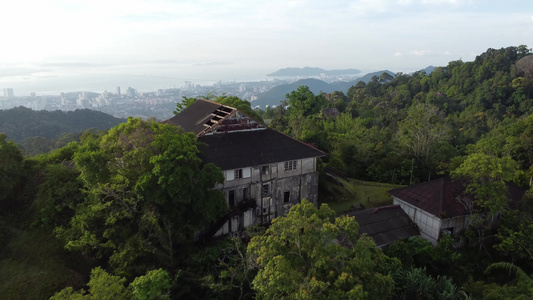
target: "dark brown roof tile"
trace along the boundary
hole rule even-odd
[[[257,166],[279,162],[315,157],[320,157],[325,156],[325,153],[315,148],[269,128],[256,130],[228,133],[220,133],[199,137],[199,141],[208,145],[202,152],[206,162],[213,163],[223,170],[227,170],[253,166]]]
[[[353,216],[359,225],[359,230],[360,234],[366,234],[373,239],[378,247],[382,247],[390,244],[397,240],[406,239],[410,237],[420,235],[417,227],[399,205],[388,206],[347,213],[348,216]]]

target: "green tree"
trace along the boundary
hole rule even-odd
[[[12,141],[7,141],[7,136],[0,132],[0,192],[0,210],[5,211],[17,205],[17,199],[22,190],[22,186],[24,181],[24,159],[21,152]]]
[[[88,284],[88,291],[83,290],[83,289],[76,291],[71,287],[67,287],[50,298],[52,300],[110,300],[131,299],[132,297],[131,291],[125,285],[125,279],[118,276],[111,275],[101,268],[96,266],[91,272],[90,280]]]
[[[301,204],[293,206],[287,216],[275,219],[264,235],[253,237],[247,250],[258,258],[259,271],[253,282],[253,286],[261,299],[386,299],[393,290],[393,279],[387,274],[388,258],[378,249],[369,237],[358,237],[358,225],[354,219],[346,216],[335,218],[335,212],[324,205],[319,209],[304,199]]]
[[[387,83],[393,80],[394,78],[393,76],[386,72],[383,72],[379,77],[379,82],[382,83]]]
[[[518,175],[518,164],[509,157],[500,158],[480,153],[474,153],[466,157],[461,165],[451,173],[452,177],[465,180],[465,184],[466,192],[473,195],[477,204],[492,216],[502,211],[508,207],[508,200],[507,196],[508,190],[506,183],[516,180]]]
[[[456,250],[453,245],[453,238],[445,233],[441,238],[436,247],[428,241],[418,237],[412,237],[406,240],[399,240],[388,246],[385,250],[386,256],[398,258],[401,261],[404,271],[416,268],[424,268],[424,272],[434,277],[444,275],[455,278],[458,274],[468,277],[468,274],[460,274],[465,272],[461,268],[460,263],[462,256]]]
[[[187,97],[183,96],[183,100],[182,101],[177,103],[176,106],[176,108],[173,113],[176,115],[180,113],[188,107],[194,103],[199,99],[197,98],[191,97]]]
[[[505,284],[499,284],[493,282],[489,283],[481,281],[471,282],[465,286],[465,290],[469,292],[474,299],[483,299],[498,300],[502,299],[507,300],[522,300],[531,299],[533,296],[533,280],[519,267],[513,264],[502,262],[498,262],[490,265],[485,271],[486,275],[497,273],[500,274],[507,274],[509,277],[509,281]]]
[[[463,295],[451,279],[447,278],[446,276],[434,278],[426,274],[426,268],[414,268],[409,270],[400,269],[394,276],[396,287],[394,299],[403,299],[408,300],[421,299],[419,300],[432,299],[451,300],[458,299],[464,299]]]
[[[292,116],[300,116],[305,117],[319,113],[322,109],[327,107],[328,103],[327,99],[322,95],[314,95],[310,90],[308,86],[300,86],[297,90],[290,93],[286,95],[287,102],[289,106],[288,112]]]
[[[73,166],[66,163],[53,164],[48,162],[44,168],[44,175],[43,181],[38,185],[37,192],[35,199],[32,204],[32,209],[36,219],[35,223],[52,229],[58,226],[67,224],[69,219],[73,216],[74,211],[77,205],[83,201],[84,196],[81,190],[83,186],[81,180],[78,179],[79,173]]]
[[[210,299],[255,299],[255,294],[252,288],[252,282],[257,270],[255,262],[252,256],[246,250],[246,244],[239,238],[231,238],[219,243],[225,246],[221,250],[216,265],[212,269],[213,273],[208,275],[203,278],[204,284],[210,288],[215,294]],[[255,235],[253,229],[249,228],[248,233]]]
[[[411,107],[408,112],[408,116],[398,123],[398,138],[401,144],[409,149],[413,157],[418,159],[422,157],[429,157],[431,149],[436,144],[446,139],[446,129],[443,116],[439,109],[435,106],[430,104],[418,104]]]
[[[96,267],[91,272],[90,280],[87,285],[88,289],[87,291],[83,289],[75,290],[71,287],[64,288],[49,299],[53,300],[109,300],[131,299],[138,300],[161,300],[170,299],[169,292],[171,285],[171,281],[168,273],[161,269],[153,270],[148,272],[142,276],[136,277],[130,285],[126,287],[126,279],[119,276],[112,275],[100,267]]]
[[[515,263],[520,263],[523,265],[533,266],[533,218],[530,213],[524,211],[514,210],[508,210],[503,213],[501,220],[502,223],[498,230],[497,236],[499,241],[494,246],[495,249],[499,251],[511,261]]]
[[[220,170],[212,164],[204,164],[199,155],[198,142],[192,133],[183,133],[179,128],[154,122],[131,118],[127,122],[115,127],[102,137],[89,136],[81,145],[74,157],[86,195],[85,200],[76,207],[74,215],[68,225],[56,229],[57,234],[67,243],[66,247],[71,250],[80,250],[86,253],[95,253],[99,258],[108,259],[112,267],[126,274],[142,274],[148,269],[161,266],[176,267],[177,258],[184,254],[184,246],[193,240],[194,234],[202,230],[225,211],[224,195],[214,188],[215,184],[224,180]]]
[[[424,103],[420,103],[414,105],[409,108],[407,117],[398,122],[398,130],[396,136],[401,146],[408,151],[410,158],[415,160],[416,166],[413,179],[425,179],[431,176],[431,174],[437,172],[437,166],[451,158],[450,155],[454,153],[453,149],[448,143],[448,127],[444,119],[444,115],[435,105]]]
[[[159,300],[170,299],[169,292],[172,285],[171,280],[168,273],[162,269],[158,269],[150,271],[145,275],[135,278],[133,282],[130,285],[133,295],[132,299],[137,300],[153,300],[157,299]]]
[[[328,106],[336,108],[341,114],[345,110],[348,104],[348,99],[346,95],[341,91],[334,91],[334,92],[330,94],[325,96],[329,103],[329,105]]]

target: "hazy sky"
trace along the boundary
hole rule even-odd
[[[529,0],[520,1],[454,0],[368,0],[352,1],[330,0],[307,1],[303,0],[238,1],[178,0],[17,0],[1,2],[0,33],[2,40],[0,48],[0,88],[32,81],[36,78],[75,78],[86,74],[102,77],[120,75],[170,79],[180,82],[184,80],[240,80],[265,78],[265,74],[284,67],[356,68],[366,70],[414,71],[430,65],[444,65],[453,60],[470,61],[487,49],[522,45],[533,47],[533,2]]]

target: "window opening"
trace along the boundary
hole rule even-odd
[[[284,163],[284,170],[287,171],[296,170],[297,166],[297,161],[287,161],[285,162]]]
[[[261,171],[263,175],[267,175],[269,170],[269,166],[267,164],[266,166],[262,166]]]
[[[262,187],[262,196],[265,197],[269,196],[270,194],[270,185],[268,184],[264,184]]]
[[[290,201],[290,191],[286,191],[285,193],[284,191],[284,203],[289,203]]]
[[[230,190],[228,193],[228,197],[229,207],[232,208],[235,206],[235,192],[234,190]]]

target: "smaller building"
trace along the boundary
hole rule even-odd
[[[418,226],[420,229],[421,237],[435,244],[437,243],[442,231],[454,236],[464,230],[468,224],[468,217],[474,210],[474,204],[473,197],[465,192],[464,182],[460,180],[453,180],[448,177],[443,177],[435,180],[406,187],[390,190],[389,193],[393,198],[393,204],[399,205]],[[523,190],[513,185],[508,185],[509,189],[508,197],[513,202],[520,200],[524,194]]]
[[[376,245],[381,248],[393,243],[398,240],[403,240],[420,234],[417,226],[402,209],[399,204],[380,207],[347,213],[349,214],[346,215],[354,217],[359,225],[359,234],[365,234],[373,239]]]

